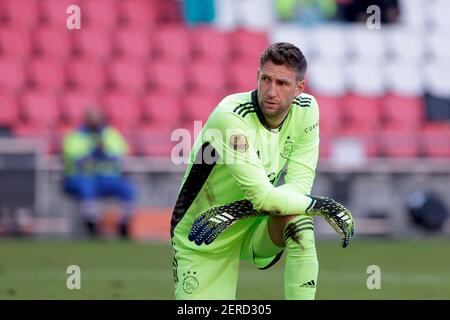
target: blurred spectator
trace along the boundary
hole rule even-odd
[[[118,130],[107,124],[101,111],[95,108],[89,108],[85,114],[84,123],[81,127],[70,132],[65,137],[63,143],[64,173],[64,183],[63,187],[65,192],[76,197],[80,202],[80,209],[87,230],[92,237],[98,234],[97,228],[99,217],[99,209],[96,198],[107,196],[114,197],[121,200],[123,208],[119,226],[119,232],[122,237],[128,237],[128,225],[133,212],[133,207],[135,195],[134,186],[123,174],[123,158],[128,151],[128,145]]]
[[[188,25],[205,24],[209,24],[213,22],[215,17],[215,13],[214,0],[183,0],[183,12],[185,21]]]
[[[335,0],[275,0],[275,4],[279,19],[282,21],[287,22],[291,21],[296,22],[304,26],[309,26],[321,23],[334,17],[336,13],[336,4]]]
[[[416,190],[409,195],[407,201],[407,205],[410,217],[414,223],[428,231],[441,231],[449,215],[448,211],[440,197],[428,190]]]
[[[369,17],[370,13],[367,13],[367,8],[370,6],[375,5],[380,8],[380,17],[381,23],[394,23],[398,21],[400,15],[399,10],[398,0],[337,0],[338,8],[339,15],[342,20],[349,22],[366,22],[368,17]]]

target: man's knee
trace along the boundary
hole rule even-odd
[[[99,189],[100,195],[113,197],[125,202],[132,202],[135,197],[135,189],[133,184],[126,177],[122,176],[111,176],[99,175],[97,178]]]
[[[93,178],[79,175],[81,176],[73,176],[65,178],[64,185],[64,191],[69,194],[77,197],[82,200],[96,198],[96,188],[95,181]]]
[[[281,247],[285,246],[285,241],[284,236],[285,230],[289,223],[294,220],[297,216],[293,215],[289,215],[285,216],[270,216],[268,226],[271,239],[276,245]]]
[[[95,178],[87,177],[80,177],[79,184],[79,190],[80,198],[83,199],[92,199],[96,197],[97,197],[97,190],[96,183],[94,179]]]
[[[284,241],[288,244],[292,246],[299,245],[305,251],[315,250],[315,246],[314,223],[313,218],[308,216],[297,216],[288,223],[284,231]]]

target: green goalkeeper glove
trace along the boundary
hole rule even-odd
[[[252,216],[263,215],[263,213],[258,213],[253,207],[250,201],[246,200],[240,200],[234,202],[209,209],[197,217],[194,222],[188,237],[189,241],[194,241],[198,245],[204,243],[207,245],[214,241],[224,230],[228,228],[237,221],[241,219],[247,218]]]
[[[320,197],[310,196],[313,200],[309,207],[306,210],[306,214],[311,216],[316,215],[324,217],[326,221],[330,224],[341,237],[342,243],[343,248],[347,247],[351,238],[353,237],[354,233],[354,223],[353,218],[349,210],[341,204],[330,198],[324,197]]]

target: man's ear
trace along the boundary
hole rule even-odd
[[[305,80],[300,80],[302,81],[298,81],[296,87],[295,96],[296,96],[300,95],[304,90],[305,88]]]
[[[258,67],[257,74],[257,79],[256,79],[258,83],[260,75],[260,70]]]

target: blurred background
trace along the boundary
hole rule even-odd
[[[322,268],[323,289],[318,291],[318,298],[328,299],[407,298],[450,298],[450,223],[448,217],[450,201],[450,23],[447,17],[450,1],[441,0],[119,0],[0,0],[0,298],[123,298],[172,299],[169,229],[171,215],[185,167],[174,163],[172,150],[180,141],[171,135],[176,128],[184,128],[195,139],[194,121],[204,121],[224,95],[255,89],[260,54],[269,43],[287,41],[300,47],[308,60],[307,91],[319,101],[321,122],[320,158],[313,193],[332,197],[348,206],[354,214],[357,234],[353,247],[343,253],[339,250],[335,231],[321,220],[316,220],[319,258]],[[110,124],[120,130],[130,146],[124,165],[126,174],[136,186],[136,207],[130,223],[131,242],[116,242],[119,210],[116,199],[102,198],[100,227],[101,239],[89,240],[83,227],[76,201],[62,191],[63,168],[62,149],[64,135],[82,123],[84,111],[92,105],[103,109]],[[244,265],[237,298],[282,299],[282,270],[279,266],[260,276],[273,281],[256,292],[252,286],[260,273]],[[91,267],[90,280],[98,282],[95,290],[74,293],[57,284],[65,279],[65,266],[78,263]],[[370,263],[388,267],[386,280],[390,290],[370,291],[365,287],[366,269]],[[73,12],[66,9],[74,4],[80,7],[81,29],[68,29],[66,22]],[[349,290],[342,293],[341,285],[349,285]],[[28,286],[32,280],[41,286]]]

